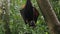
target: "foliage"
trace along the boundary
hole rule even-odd
[[[32,0],[32,3],[35,8],[36,6],[36,8],[39,12],[40,14],[37,21],[36,26],[37,27],[33,29],[27,25],[26,26],[21,15],[20,16],[20,11],[22,8],[22,4],[23,6],[26,2],[26,0],[11,0],[10,7],[10,15],[9,19],[10,17],[10,22],[9,23],[10,29],[12,33],[13,34],[17,34],[17,33],[21,34],[25,34],[26,32],[30,34],[49,34],[49,30],[47,25],[44,20],[44,18],[37,4],[36,0]],[[59,11],[60,7],[60,1],[58,0],[59,1],[51,0],[51,4],[53,7],[59,20],[60,20],[60,15],[59,17],[60,13],[60,9]],[[4,34],[4,30],[3,26],[4,24],[2,20],[0,20],[0,34]]]

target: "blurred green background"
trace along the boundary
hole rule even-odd
[[[40,10],[36,1],[37,0],[31,0],[32,4],[39,12],[39,16],[36,24],[36,28],[33,29],[27,25],[25,25],[25,24],[22,17],[20,13],[20,10],[24,9],[22,7],[24,4],[25,6],[26,0],[10,0],[10,7],[9,14],[10,12],[9,19],[10,19],[9,22],[9,27],[12,33],[13,34],[18,34],[16,33],[21,34],[25,34],[26,32],[30,34],[49,34],[50,32],[46,23],[44,20],[44,18]],[[50,2],[59,20],[60,22],[60,0],[50,0]],[[4,33],[5,31],[4,26],[5,22],[4,24],[3,19],[0,19],[0,34],[6,34]],[[4,17],[3,15],[2,17]],[[0,10],[1,10],[1,9],[0,8]]]

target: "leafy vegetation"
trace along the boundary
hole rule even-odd
[[[23,5],[25,5],[26,1],[27,0],[11,0],[10,5],[10,11],[9,9],[10,13],[9,18],[10,19],[9,23],[10,29],[12,33],[13,34],[19,34],[17,33],[22,34],[28,33],[31,34],[49,34],[49,30],[47,25],[44,20],[44,18],[37,4],[36,0],[32,0],[32,3],[35,8],[36,6],[36,8],[39,12],[40,13],[36,24],[36,28],[33,29],[27,25],[26,26],[21,15],[20,14],[20,10],[21,10]],[[57,0],[52,0],[50,1],[53,8],[54,9],[57,16],[60,22],[60,0],[56,1]],[[4,27],[4,23],[3,20],[4,19],[0,20],[0,34],[5,34],[4,31],[5,31]]]

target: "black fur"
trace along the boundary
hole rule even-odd
[[[37,12],[36,8],[33,7],[31,1],[32,0],[27,0],[25,7],[21,10],[20,11],[21,14],[25,22],[25,24],[29,24],[29,26],[35,26],[35,24],[37,21],[37,19],[39,15],[38,10]],[[37,15],[36,16],[36,14],[37,14]]]

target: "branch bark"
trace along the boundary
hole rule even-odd
[[[60,34],[60,23],[52,7],[49,1],[50,0],[37,0],[37,2],[42,13],[47,24],[51,33],[52,34]]]

